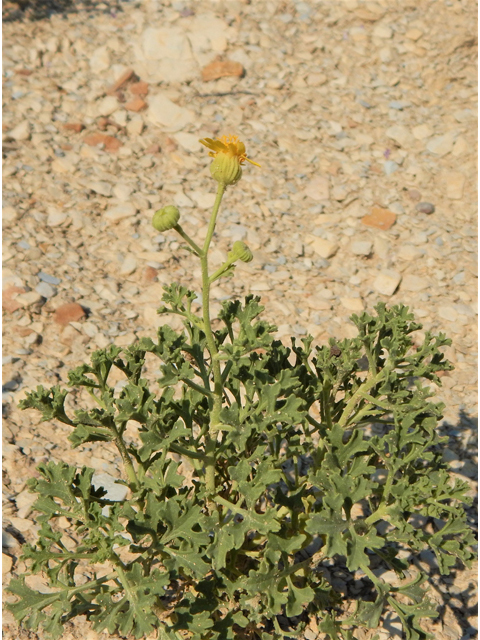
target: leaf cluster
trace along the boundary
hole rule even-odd
[[[86,615],[96,630],[142,638],[156,628],[164,640],[266,640],[300,636],[312,615],[331,638],[351,638],[355,626],[377,627],[387,606],[397,611],[409,639],[427,638],[419,619],[437,615],[421,586],[426,578],[418,572],[408,580],[413,558],[426,548],[434,551],[440,571],[447,575],[457,561],[470,564],[473,539],[465,520],[466,483],[452,479],[441,461],[442,440],[435,429],[444,407],[432,400],[431,382],[439,382],[438,373],[451,368],[440,350],[450,341],[427,332],[422,345],[415,346],[412,335],[419,327],[406,307],[377,305],[375,315],[354,316],[358,337],[314,347],[311,336],[287,347],[273,337],[274,327],[259,318],[262,309],[258,298],[225,302],[219,315],[220,325],[214,334],[224,385],[223,405],[215,434],[216,491],[212,499],[205,491],[206,445],[213,402],[213,367],[201,321],[191,310],[195,294],[175,285],[166,289],[163,310],[183,316],[185,330],[177,333],[166,324],[159,329],[156,341],[143,338],[126,350],[112,346],[94,353],[90,362],[70,371],[69,387],[84,390],[95,400],[95,408],[78,408],[71,414],[64,404],[69,390],[36,388],[20,405],[41,411],[44,420],[57,419],[71,427],[70,441],[75,448],[91,442],[114,442],[122,457],[129,494],[124,501],[114,502],[92,483],[93,470],[51,462],[39,466],[39,477],[30,481],[30,489],[39,495],[35,505],[41,525],[38,542],[23,549],[32,573],[42,573],[49,579],[50,593],[37,593],[21,578],[12,581],[9,588],[19,599],[10,609],[28,629],[44,628],[53,638],[61,638],[64,623],[76,615]],[[370,584],[373,595],[353,602],[349,614],[342,614],[342,598],[325,569],[331,560]],[[148,353],[157,358],[160,376],[153,385],[142,375]],[[381,564],[403,579],[393,588],[374,571]],[[108,382],[113,368],[123,373],[126,382],[119,391]],[[127,444],[124,436],[129,422],[138,426],[138,442]],[[72,551],[58,518],[67,518],[76,544]],[[435,529],[417,526],[418,516],[437,524]]]

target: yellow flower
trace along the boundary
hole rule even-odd
[[[219,139],[213,139],[209,138],[201,139],[200,143],[210,149],[209,156],[215,158],[209,170],[216,181],[224,185],[233,185],[241,178],[242,172],[241,166],[246,160],[252,164],[260,167],[260,164],[254,162],[247,157],[245,146],[243,142],[239,141],[238,136],[224,136]]]
[[[220,153],[229,155],[231,157],[236,157],[241,165],[243,164],[245,160],[256,166],[260,167],[261,165],[251,160],[247,156],[245,146],[243,142],[239,141],[238,136],[231,135],[229,136],[223,136],[219,139],[213,139],[209,138],[201,139],[200,143],[213,151],[208,152],[210,157],[216,157]]]

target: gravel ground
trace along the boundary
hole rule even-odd
[[[254,252],[254,262],[239,265],[236,278],[214,287],[213,312],[226,297],[261,294],[267,319],[277,324],[279,338],[311,333],[318,342],[355,335],[350,313],[372,309],[378,301],[408,304],[426,330],[443,331],[453,340],[447,355],[456,368],[444,376],[437,396],[447,404],[442,429],[450,439],[445,461],[476,490],[477,397],[476,336],[476,150],[477,48],[475,3],[465,0],[425,0],[419,4],[393,0],[366,2],[355,0],[179,2],[153,1],[84,6],[64,4],[70,11],[34,21],[26,19],[49,14],[49,4],[5,4],[12,22],[4,22],[3,133],[4,482],[4,580],[23,572],[17,540],[33,540],[37,528],[25,483],[41,460],[63,460],[118,477],[118,457],[107,447],[71,451],[66,445],[67,430],[58,424],[40,423],[35,412],[21,412],[15,407],[28,389],[66,381],[68,370],[111,342],[124,346],[156,330],[163,283],[174,280],[200,291],[200,269],[173,234],[158,235],[150,225],[154,210],[172,202],[182,210],[182,226],[198,239],[203,239],[215,188],[208,171],[209,159],[198,138],[238,133],[260,169],[247,164],[241,183],[226,193],[211,262],[220,265],[233,241],[243,239]],[[431,582],[443,615],[428,627],[439,640],[466,640],[476,634],[475,571],[458,569],[450,578],[440,578],[432,567]],[[19,630],[8,612],[3,615],[5,640],[43,637]],[[70,627],[63,639],[102,639],[80,620]],[[380,640],[400,635],[394,619],[384,619]],[[305,640],[318,637],[310,628]]]

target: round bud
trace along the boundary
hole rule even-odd
[[[152,221],[153,226],[157,231],[162,232],[169,230],[175,227],[179,221],[180,215],[179,210],[174,205],[169,205],[155,212]]]
[[[237,156],[226,153],[219,152],[210,166],[210,171],[214,179],[221,184],[226,186],[236,184],[240,179],[242,175],[242,170]]]
[[[245,243],[241,241],[236,241],[233,245],[232,250],[232,254],[235,258],[247,263],[253,260],[253,254],[249,247]]]

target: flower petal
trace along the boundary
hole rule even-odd
[[[212,149],[214,151],[226,150],[227,148],[225,144],[218,140],[214,140],[209,138],[204,138],[206,139],[200,139],[199,142],[208,148]]]

